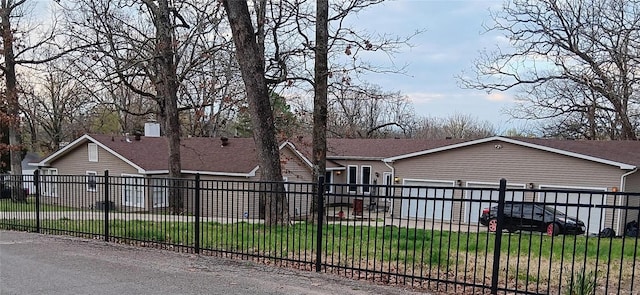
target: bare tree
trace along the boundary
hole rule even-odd
[[[3,111],[5,112],[2,121],[7,127],[8,136],[7,137],[8,141],[7,148],[10,154],[10,161],[11,171],[16,175],[22,174],[21,162],[22,158],[20,151],[21,147],[20,124],[19,114],[20,108],[18,97],[18,86],[16,74],[16,65],[20,63],[16,59],[16,54],[14,51],[14,41],[15,37],[12,25],[12,19],[17,16],[14,14],[26,0],[16,2],[9,0],[2,0],[0,3],[0,18],[1,24],[0,31],[2,38],[4,64],[2,65],[2,69],[4,76],[6,89],[4,95],[4,100]]]
[[[204,66],[200,69],[194,71],[185,79],[179,92],[183,105],[180,109],[184,131],[186,135],[203,137],[224,136],[236,136],[230,128],[231,123],[237,118],[240,108],[245,104],[246,98],[240,75],[232,48],[228,48],[219,52],[216,56],[210,57],[209,64]]]
[[[25,92],[25,99],[27,103],[22,107],[25,118],[30,131],[32,150],[38,151],[42,148],[44,153],[49,153],[60,148],[60,143],[72,141],[76,135],[77,126],[76,121],[82,120],[82,117],[88,113],[92,107],[91,95],[88,89],[76,82],[75,75],[66,71],[64,67],[67,61],[59,60],[48,64],[43,72],[32,74],[30,83],[33,87]]]
[[[558,137],[562,138],[595,140],[600,139],[617,139],[622,137],[619,118],[608,100],[592,89],[566,80],[549,81],[543,86],[523,87],[524,92],[518,96],[519,103],[509,111],[512,117],[530,120],[537,120],[544,123],[539,127],[544,137]],[[629,113],[640,113],[637,109],[638,105],[630,105]]]
[[[408,99],[398,92],[384,92],[379,86],[367,84],[361,87],[356,87],[349,85],[336,84],[331,88],[331,97],[329,101],[329,133],[334,137],[377,138],[401,135],[406,136],[414,122],[415,115]]]
[[[455,114],[448,117],[441,118],[429,117],[423,118],[412,135],[414,138],[435,139],[443,139],[447,138],[462,139],[474,139],[487,137],[496,135],[495,128],[487,121],[480,121],[470,115],[459,114]]]
[[[10,162],[11,170],[14,175],[22,175],[21,163],[22,159],[22,136],[20,114],[20,84],[18,80],[18,66],[25,66],[43,64],[56,59],[78,48],[70,43],[58,34],[55,19],[48,25],[46,30],[39,29],[40,24],[20,21],[30,16],[32,2],[25,0],[0,0],[0,33],[2,37],[2,62],[0,66],[6,87],[2,97],[3,103],[0,110],[4,113],[0,119],[6,128],[8,142],[3,143],[4,149],[10,152]],[[14,196],[13,201],[26,201],[26,195]],[[15,185],[21,187],[21,182]]]
[[[260,163],[261,176],[263,180],[272,182],[262,193],[265,199],[265,222],[270,225],[285,225],[289,223],[288,206],[284,192],[284,185],[281,181],[282,177],[278,146],[275,135],[274,121],[265,74],[263,58],[258,41],[255,33],[246,1],[223,0],[231,28],[236,49],[236,54],[246,89],[251,119],[254,130],[254,138]]]
[[[475,75],[461,78],[464,85],[470,88],[501,91],[520,87],[553,87],[560,84],[576,86],[569,89],[587,89],[594,92],[590,102],[598,103],[595,109],[610,109],[615,115],[616,123],[609,127],[619,129],[619,139],[637,139],[639,123],[637,90],[640,84],[640,2],[623,0],[600,1],[596,0],[572,0],[568,1],[548,0],[531,1],[516,0],[506,2],[501,11],[493,13],[495,24],[488,29],[504,33],[512,45],[513,50],[486,52],[476,61]],[[563,109],[562,105],[573,104],[571,93],[566,93],[551,105],[551,109]],[[545,104],[540,104],[546,97],[528,101],[531,108],[550,108]],[[584,112],[590,108],[572,106],[578,112]],[[533,94],[549,95],[544,90]],[[564,111],[555,114],[563,115]]]
[[[82,60],[85,64],[78,64],[98,80],[107,83],[126,86],[138,96],[149,99],[155,105],[147,110],[156,110],[169,144],[169,177],[176,179],[181,178],[180,140],[181,128],[179,111],[185,107],[179,108],[179,90],[185,90],[185,81],[190,78],[194,71],[203,70],[219,48],[219,43],[207,42],[212,34],[224,40],[222,32],[216,27],[220,24],[221,7],[217,1],[206,1],[196,2],[184,1],[174,2],[166,0],[155,1],[151,0],[133,1],[82,0],[66,2],[69,31],[80,42],[91,43],[96,37],[100,43],[84,53],[91,58]],[[170,206],[174,213],[181,213],[184,205],[179,193],[173,189],[170,192]]]
[[[320,176],[324,176],[326,172],[327,134],[328,92],[328,48],[329,34],[328,29],[329,5],[328,0],[317,0],[316,9],[316,28],[315,45],[314,90],[313,132],[312,147],[313,179],[319,179]],[[313,208],[317,208],[314,204]]]

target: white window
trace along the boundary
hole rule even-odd
[[[45,196],[53,197],[57,197],[57,180],[58,170],[54,168],[50,168],[46,169],[42,169],[42,174],[40,188],[41,186],[41,194]]]
[[[357,178],[358,180],[357,173],[357,166],[348,166],[348,176],[347,174],[348,180],[348,185],[349,183],[348,191],[351,192],[357,192]]]
[[[92,192],[96,192],[97,190],[97,173],[93,171],[87,171],[86,174],[87,191]]]
[[[91,162],[98,162],[98,148],[97,144],[93,143],[89,143],[88,146],[88,161]]]
[[[151,180],[152,192],[153,208],[162,207],[168,207],[168,199],[167,180],[160,178],[153,178]]]
[[[371,177],[371,166],[361,166],[361,176],[362,192],[365,193],[369,193],[370,191]]]

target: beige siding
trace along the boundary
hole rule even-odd
[[[285,179],[289,182],[313,182],[312,178],[312,174],[311,167],[299,157],[292,152],[287,146],[280,151],[282,170],[282,174]]]
[[[609,189],[620,186],[620,178],[624,171],[616,167],[517,145],[498,141],[494,141],[437,153],[399,160],[393,163],[396,175],[401,182],[405,179],[417,179],[451,181],[460,180],[463,186],[468,182],[477,182],[498,183],[501,178],[506,178],[510,184],[526,184],[533,183],[535,187],[542,185],[552,185],[578,188],[583,187],[593,187]],[[454,211],[454,220],[460,220],[460,216],[455,216],[459,212],[464,212],[463,208],[455,206]],[[614,214],[607,214],[605,222],[610,225]],[[394,205],[394,214],[398,213],[400,203]],[[464,197],[460,192],[453,196],[458,199]],[[609,203],[612,204],[613,199],[609,197]]]
[[[103,189],[105,188],[98,183],[96,192],[88,190],[85,177],[81,175],[76,175],[68,176],[48,176],[41,178],[41,181],[56,182],[45,185],[54,186],[56,192],[55,196],[44,194],[40,201],[46,204],[53,204],[68,207],[87,209],[93,209],[97,201],[102,201],[104,198]]]
[[[286,185],[288,203],[289,215],[294,218],[299,218],[310,214],[312,202],[312,189],[313,177],[311,167],[297,155],[287,146],[280,151],[283,177],[287,180],[287,187]]]
[[[628,196],[628,203],[623,204],[630,207],[637,208],[636,210],[629,210],[625,219],[624,213],[622,217],[622,223],[624,226],[628,222],[633,220],[640,221],[640,170],[626,177],[624,191],[629,192],[636,193]]]
[[[452,180],[492,182],[496,183],[502,178],[506,178],[511,183],[533,183],[537,185],[565,185],[595,187],[619,187],[620,177],[624,171],[616,167],[511,144],[500,142],[501,148],[497,150],[495,142],[481,144],[433,154],[401,160],[394,164],[396,175],[401,178],[416,178],[417,175],[422,177],[445,180]]]
[[[631,192],[640,193],[640,171],[636,171],[635,173],[628,175],[625,179],[625,185],[623,189],[623,191],[627,192]]]
[[[202,181],[201,202],[202,207],[201,212],[202,216],[239,219],[246,218],[260,218],[260,184],[255,182],[261,180],[259,171],[252,178],[216,176],[205,175],[201,176]],[[309,187],[312,177],[310,167],[289,149],[285,147],[281,152],[283,177],[287,179],[287,192],[290,215],[305,215],[309,210],[311,204],[308,196],[305,192]],[[192,195],[187,202],[188,212],[194,212],[195,203]]]
[[[57,184],[57,196],[43,198],[43,201],[66,206],[89,209],[94,207],[98,201],[104,201],[104,185],[99,183],[95,192],[87,191],[86,182],[86,178],[76,176],[79,175],[85,175],[87,171],[92,171],[97,173],[99,182],[103,182],[102,176],[105,170],[109,170],[109,176],[119,176],[123,173],[133,174],[137,174],[137,170],[125,162],[98,146],[98,162],[90,162],[88,158],[88,143],[83,143],[55,161],[51,163],[51,167],[58,169],[58,176],[55,178],[62,183]],[[117,208],[122,208],[122,195],[121,186],[111,186],[109,200],[114,202]],[[119,184],[120,179],[116,178],[111,181]],[[76,175],[73,178],[67,175]]]
[[[200,202],[201,208],[200,215],[206,217],[215,217],[240,219],[245,217],[245,212],[248,218],[257,218],[259,215],[259,196],[258,192],[259,188],[258,184],[250,182],[246,178],[236,177],[228,177],[201,175],[201,182]],[[195,212],[195,207],[194,191],[190,190],[188,197],[185,201],[188,212],[192,213]]]
[[[139,173],[136,169],[122,160],[102,148],[98,147],[98,162],[88,162],[88,152],[87,143],[85,143],[80,145],[75,149],[69,152],[64,156],[51,163],[51,166],[57,168],[60,175],[74,175],[85,174],[86,171],[94,171],[98,173],[98,175],[103,175],[105,170],[109,170],[109,174],[112,176],[120,176],[122,173],[135,174]]]

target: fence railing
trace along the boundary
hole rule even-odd
[[[640,287],[640,276],[635,272],[640,260],[637,222],[640,200],[640,194],[633,193],[573,190],[513,189],[504,180],[496,187],[426,187],[282,182],[276,183],[203,179],[197,175],[189,179],[110,176],[107,171],[102,175],[34,175],[31,179],[8,175],[1,178],[0,228],[31,231],[48,234],[65,234],[203,254],[245,259],[314,271],[330,272],[353,278],[454,293],[470,293],[575,294],[583,288],[592,288],[595,294],[637,294]],[[288,215],[289,224],[271,225],[263,220],[269,203],[264,197],[284,186],[281,214]],[[14,202],[24,192],[23,187],[32,187],[24,201]]]

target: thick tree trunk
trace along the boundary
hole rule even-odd
[[[163,104],[165,113],[163,118],[165,118],[166,134],[168,141],[169,161],[168,159],[169,171],[169,176],[171,179],[171,188],[169,192],[170,204],[172,213],[177,214],[183,213],[184,207],[181,180],[180,133],[179,117],[177,103],[177,93],[178,89],[177,72],[177,68],[175,62],[175,54],[173,40],[173,26],[170,17],[170,9],[168,0],[159,0],[155,23],[156,29],[156,60],[158,72],[158,80],[156,84],[156,91],[160,100]]]
[[[631,122],[626,112],[624,114],[620,116],[621,118],[622,132],[621,136],[623,140],[637,140],[638,138],[636,134],[636,131]]]
[[[312,159],[314,167],[313,172],[313,178],[317,181],[320,177],[325,175],[326,167],[326,155],[327,145],[326,141],[327,119],[327,102],[328,80],[328,0],[317,0],[315,64],[315,84],[313,122]],[[317,209],[317,201],[314,197],[312,207],[313,211]]]
[[[13,46],[13,41],[14,37],[11,26],[10,18],[13,5],[12,1],[3,0],[0,14],[2,25],[3,52],[5,61],[4,70],[6,89],[5,97],[6,101],[6,110],[9,142],[10,164],[12,174],[17,177],[14,187],[18,188],[22,188],[22,147],[20,127],[20,119],[19,115],[20,107],[18,99],[18,94],[16,72],[16,64]],[[26,195],[22,194],[12,194],[12,201],[26,201]]]
[[[264,67],[255,35],[246,1],[225,0],[224,4],[231,27],[236,48],[237,59],[246,89],[254,135],[256,144],[262,180],[271,182],[263,186],[262,194],[265,199],[265,223],[269,225],[288,224],[289,219],[288,208],[281,171],[278,144],[276,139],[273,115],[266,83]]]

